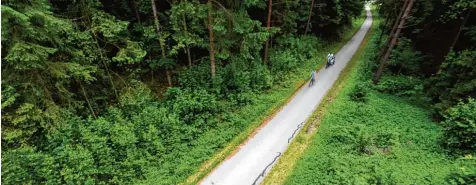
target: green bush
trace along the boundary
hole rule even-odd
[[[132,83],[131,81],[131,86],[124,88],[119,97],[119,106],[126,114],[131,115],[132,115],[143,109],[146,105],[151,103],[152,102],[157,101],[154,97],[154,95],[150,89],[144,83],[137,81],[133,81]]]
[[[36,151],[34,148],[28,147],[21,148],[7,151],[2,151],[2,184],[35,184],[35,182],[42,182],[45,184],[61,184],[60,177],[60,171],[58,171],[58,164],[51,155]],[[87,180],[82,182],[87,184]]]
[[[181,87],[185,89],[208,89],[212,87],[210,70],[210,66],[209,61],[203,61],[198,65],[194,66],[194,68],[191,68],[181,72],[179,78],[179,82]],[[219,68],[218,70],[218,75],[219,73]]]
[[[250,74],[251,86],[254,91],[266,90],[271,88],[273,85],[273,77],[271,74],[270,70],[264,65],[255,65]]]
[[[170,88],[165,95],[165,106],[169,108],[170,112],[177,114],[179,118],[184,124],[193,126],[197,134],[205,131],[210,128],[214,127],[217,122],[217,116],[222,110],[218,101],[215,95],[209,93],[205,90],[183,90],[180,88]]]
[[[444,114],[445,119],[442,123],[445,129],[445,136],[443,141],[446,146],[450,148],[456,149],[467,150],[476,150],[476,102],[474,98],[470,98],[465,102],[460,102],[455,106],[447,110],[445,116]]]
[[[295,70],[295,69],[304,65],[308,62],[309,59],[316,57],[317,48],[322,47],[322,43],[317,38],[309,36],[293,37],[295,36],[283,36],[276,39],[276,48],[280,49],[273,50],[270,56],[270,61],[272,68],[273,73],[276,72],[287,72]]]
[[[46,143],[42,146],[42,150],[27,147],[3,152],[2,163],[5,169],[1,172],[6,178],[2,178],[2,183],[9,184],[38,184],[35,182],[42,182],[46,184],[132,184],[134,180],[143,178],[151,166],[157,166],[162,157],[175,150],[177,145],[186,137],[186,133],[180,130],[178,117],[164,108],[148,105],[132,117],[125,116],[122,110],[112,107],[102,116],[95,120],[84,120],[75,116],[70,116],[67,124],[48,134]]]
[[[293,70],[298,67],[299,63],[301,63],[305,61],[299,61],[296,56],[292,52],[287,50],[282,50],[284,51],[275,51],[272,56],[271,54],[270,60],[272,67],[273,71],[283,71],[288,72]]]
[[[439,113],[443,113],[448,108],[456,104],[461,99],[465,99],[469,97],[476,97],[476,87],[475,83],[476,75],[475,70],[476,72],[476,50],[466,50],[459,52],[451,52],[446,56],[445,61],[441,64],[439,73],[431,78],[430,77],[429,93],[431,97],[438,100],[434,106]]]
[[[414,50],[412,46],[412,41],[407,38],[403,37],[399,39],[398,44],[392,52],[391,57],[387,63],[387,67],[391,69],[394,74],[402,74],[400,73],[411,75],[419,76],[422,64],[424,63],[423,57],[421,56],[421,52]]]
[[[473,172],[469,172],[463,171],[464,172],[455,173],[448,177],[447,182],[450,185],[472,185],[476,184],[476,170],[473,170]]]
[[[378,84],[373,87],[380,92],[391,94],[398,96],[407,96],[407,97],[416,95],[420,95],[423,93],[424,83],[421,79],[415,77],[402,75],[393,76],[389,76],[387,75],[382,77]]]
[[[290,36],[283,36],[276,39],[277,44],[279,48],[282,48],[286,50],[284,51],[290,51],[292,55],[296,56],[298,60],[303,61],[305,61],[311,58],[316,57],[316,52],[317,48],[319,48],[323,46],[319,39],[316,37],[306,35],[298,37]]]
[[[369,89],[367,84],[365,83],[359,83],[353,88],[349,95],[351,100],[353,101],[360,102],[366,102],[368,99],[368,93]]]
[[[249,92],[247,93],[231,94],[227,97],[231,104],[231,105],[236,106],[241,106],[253,104],[256,100],[256,95],[252,93]]]
[[[476,183],[476,161],[473,157],[472,155],[465,155],[465,156],[462,160],[470,163],[468,164],[470,165],[465,165],[457,170],[457,172],[455,172],[449,175],[446,179],[446,181],[448,185],[475,185]]]
[[[374,140],[373,136],[368,133],[363,132],[359,132],[356,138],[355,145],[355,149],[360,153],[364,154],[368,154],[370,155],[374,153],[375,151],[375,147],[373,146]]]

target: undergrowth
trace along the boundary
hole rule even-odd
[[[458,179],[458,175],[475,165],[471,157],[460,158],[448,156],[446,150],[441,147],[439,143],[440,139],[443,135],[443,128],[430,119],[430,111],[421,106],[416,105],[408,99],[385,94],[369,89],[364,93],[358,93],[359,100],[363,98],[367,101],[356,101],[352,100],[362,83],[369,83],[368,67],[377,52],[375,41],[379,34],[373,34],[370,45],[365,49],[365,53],[352,73],[346,84],[329,107],[328,112],[321,120],[320,126],[303,155],[297,162],[296,166],[284,183],[285,185],[299,184],[449,184]]]
[[[358,30],[360,26],[364,21],[366,17],[359,17],[353,21],[353,25],[344,31],[342,39],[338,42],[323,44],[315,51],[309,51],[304,55],[310,55],[312,58],[306,62],[300,62],[292,72],[287,74],[275,84],[265,93],[257,94],[253,104],[247,105],[233,113],[233,127],[227,124],[219,125],[218,129],[207,132],[194,142],[201,143],[194,146],[190,151],[182,153],[187,159],[182,161],[186,161],[183,166],[188,166],[187,170],[191,170],[196,171],[181,184],[196,184],[216,166],[235,150],[244,141],[264,122],[289,101],[288,100],[308,79],[310,71],[321,68],[324,65],[326,53],[330,52],[337,52]],[[306,47],[301,49],[295,51],[305,51]],[[202,163],[200,168],[195,167]],[[285,44],[293,45],[293,43],[287,43]],[[156,179],[162,178],[158,175]],[[291,41],[287,38],[287,42]]]

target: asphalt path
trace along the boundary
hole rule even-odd
[[[368,6],[366,12],[367,17],[360,29],[346,45],[335,55],[336,61],[334,65],[326,69],[321,69],[316,75],[314,85],[310,87],[306,86],[300,89],[289,103],[252,138],[247,141],[239,150],[235,155],[223,162],[200,183],[204,185],[246,185],[259,184],[275,163],[280,156],[287,148],[293,137],[299,132],[303,122],[308,118],[319,104],[327,92],[332,86],[337,79],[340,73],[355,53],[370,27],[372,22],[372,18]],[[322,56],[325,61],[327,56]]]

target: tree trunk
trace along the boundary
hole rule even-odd
[[[272,0],[269,0],[268,9],[267,27],[268,31],[270,30],[271,19],[272,11]],[[266,41],[265,48],[263,62],[266,63],[268,59],[268,51],[269,43],[269,39]]]
[[[189,68],[193,67],[192,66],[192,61],[190,51],[190,49],[188,45],[186,45],[185,48],[185,52],[187,53],[188,61]]]
[[[385,22],[380,35],[378,41],[378,43],[380,43],[383,35],[386,29],[388,23],[390,19],[390,16],[391,12],[389,11],[386,18]]]
[[[310,22],[312,17],[314,2],[314,0],[312,0],[309,14],[307,23],[306,25],[305,34],[307,34]]]
[[[132,5],[136,16],[136,18],[140,24],[141,21],[140,18],[140,14],[139,14],[135,0],[131,0]]]
[[[229,15],[228,17],[229,17],[227,21],[228,25],[228,36],[232,36],[233,26],[233,21],[232,23],[233,17]],[[232,11],[234,10],[229,10],[231,13],[230,14],[234,13]]]
[[[405,22],[409,15],[413,5],[414,1],[415,0],[409,0],[409,2],[402,18],[398,26],[394,35],[393,36],[390,44],[389,47],[380,63],[379,67],[375,75],[373,80],[374,84],[377,84],[380,78],[384,68],[386,62],[390,56],[391,53],[396,43],[402,29],[405,23]]]
[[[96,113],[95,112],[90,102],[88,97],[82,84],[81,81],[78,81],[84,97],[85,97],[86,101],[91,112],[94,118],[97,119]]]
[[[462,24],[459,29],[452,44],[449,49],[448,54],[451,51],[457,42],[459,38],[460,34],[466,23],[468,18],[470,15],[472,11],[470,10],[469,10],[462,23]]]
[[[400,68],[398,72],[398,74],[401,74],[401,72],[405,66],[405,63],[403,63]]]
[[[377,56],[376,60],[381,60],[382,57],[385,52],[388,48],[388,47],[398,25],[401,20],[403,14],[408,5],[409,0],[405,0],[403,5],[397,18],[395,21],[395,22],[386,43],[379,53],[378,58]]]
[[[172,87],[172,83],[170,70],[167,68],[166,67],[166,72],[167,80],[169,87]]]
[[[102,49],[99,44],[99,42],[97,38],[97,34],[93,31],[93,37],[95,41],[97,49],[98,52],[99,50],[100,58],[101,56],[100,60],[104,67],[109,80],[111,85],[113,89],[115,94],[116,100],[120,99],[119,98],[117,91],[117,90],[113,81],[106,63],[105,62],[105,57],[103,53]],[[86,19],[88,27],[91,27],[92,23],[92,20],[89,13],[88,7],[83,0],[80,1],[81,7],[82,15],[86,17]]]
[[[156,0],[151,0],[154,17],[154,21],[156,26],[156,31],[158,35],[159,39],[159,44],[161,48],[161,55],[162,59],[164,59],[166,58],[165,51],[165,47],[163,42],[162,42],[160,29],[160,25],[156,8],[155,1]],[[168,70],[166,66],[166,71],[167,79],[169,87],[172,87],[172,83],[170,74],[169,69]]]
[[[99,44],[96,33],[93,33],[94,38],[96,43],[97,48],[100,54],[101,60],[102,63],[105,68],[106,73],[109,79],[111,85],[113,89],[117,100],[119,100],[119,96],[117,90],[113,81],[106,63],[105,62],[105,57],[103,53],[102,49]]]
[[[191,55],[189,46],[187,45],[189,44],[185,44],[185,52],[187,55],[189,67],[190,69],[192,66]],[[189,32],[187,30],[187,24],[185,15],[183,15],[183,24],[185,33]]]
[[[215,77],[215,63],[214,46],[214,38],[213,27],[213,23],[212,10],[213,12],[212,1],[210,0],[208,0],[208,28],[209,32],[210,50],[210,56],[211,72],[212,78]]]

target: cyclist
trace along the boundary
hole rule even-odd
[[[313,85],[315,80],[315,75],[316,71],[314,69],[311,73],[311,77],[310,81],[309,86]]]

